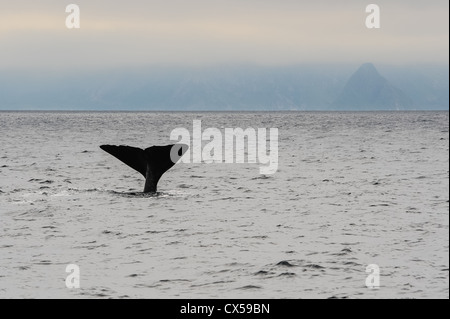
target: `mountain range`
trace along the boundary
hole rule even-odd
[[[449,66],[408,66],[402,67],[382,66],[376,67],[369,62],[361,66],[347,65],[318,65],[273,67],[245,65],[237,65],[202,67],[152,67],[137,69],[96,70],[74,71],[70,72],[18,70],[0,70],[0,110],[217,110],[221,111],[232,110],[449,110]]]

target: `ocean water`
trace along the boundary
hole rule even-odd
[[[366,298],[449,298],[449,112],[310,113],[306,112],[262,113],[93,113],[0,112],[0,298]],[[170,132],[177,127],[192,128],[193,119],[202,119],[202,128],[279,128],[279,169],[275,175],[260,175],[258,164],[195,164],[179,163],[162,177],[157,195],[132,194],[143,190],[144,180],[140,175],[99,148],[101,144],[124,144],[140,147],[170,144]],[[76,264],[80,270],[80,289],[66,288],[67,264]],[[380,289],[366,288],[366,266],[376,264],[380,271]]]

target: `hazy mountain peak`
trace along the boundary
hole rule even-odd
[[[362,64],[359,69],[360,70],[371,70],[377,72],[378,72],[375,67],[373,63],[369,62]]]
[[[337,99],[334,104],[338,109],[373,110],[396,110],[408,108],[412,105],[412,100],[399,89],[395,87],[381,75],[372,63],[365,63],[351,76],[339,97]]]

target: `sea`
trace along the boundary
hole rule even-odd
[[[0,112],[0,298],[212,298],[292,299],[329,298],[449,298],[449,112],[423,112]],[[278,170],[273,174],[261,174],[259,163],[178,163],[160,178],[157,194],[143,194],[144,177],[98,147],[103,144],[126,145],[143,148],[171,144],[170,135],[175,128],[183,128],[192,133],[194,120],[201,120],[202,129],[215,128],[222,132],[227,128],[278,128]]]

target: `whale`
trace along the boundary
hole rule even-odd
[[[179,144],[175,144],[162,146],[152,146],[145,149],[124,145],[101,145],[100,148],[118,159],[144,176],[145,180],[144,193],[157,193],[157,185],[163,174],[175,165],[188,149],[189,145],[177,143]]]

